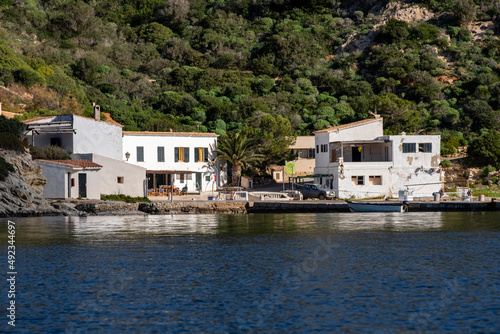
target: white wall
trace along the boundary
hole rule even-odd
[[[100,194],[106,195],[115,194],[122,194],[134,197],[143,197],[147,195],[146,190],[146,169],[142,167],[130,164],[126,162],[108,158],[97,154],[77,154],[72,155],[73,159],[82,159],[89,160],[103,166],[100,171]],[[118,183],[118,177],[123,177],[123,183]]]
[[[323,130],[315,132],[316,155],[315,168],[315,174],[328,174],[328,166],[330,163],[331,152],[330,143],[337,142],[360,140],[360,141],[371,140],[383,135],[383,118],[377,118],[348,124],[333,128],[330,130]],[[321,145],[325,144],[328,145],[326,152],[321,152]],[[346,150],[344,153],[345,156],[352,154]]]
[[[51,138],[59,138],[61,146],[71,154],[86,153],[94,153],[114,159],[119,160],[123,160],[122,147],[122,127],[102,121],[97,121],[94,119],[73,115],[61,115],[51,119],[46,119],[31,123],[29,125],[43,124],[46,125],[60,121],[71,122],[76,133],[42,133],[38,135],[34,135],[34,145],[40,147],[49,146],[51,143]],[[28,138],[32,145],[33,136],[29,135]],[[53,125],[54,129],[57,125]]]
[[[93,153],[110,158],[118,160],[123,160],[124,156],[122,153],[122,129],[120,126],[82,117],[74,116],[74,129],[77,131],[73,138],[73,151],[69,153]]]
[[[81,174],[83,173],[87,174],[87,199],[100,199],[101,195],[100,188],[101,179],[99,170],[84,170],[79,172],[76,174]],[[78,175],[75,175],[76,194],[76,198],[79,198],[78,191],[79,187],[78,180]]]
[[[174,185],[181,188],[187,183],[189,191],[196,191],[196,173],[202,173],[202,187],[201,191],[211,191],[212,187],[213,179],[212,175],[214,170],[209,162],[195,162],[195,148],[207,148],[209,152],[209,161],[214,159],[211,152],[216,146],[217,136],[213,134],[183,133],[159,133],[135,132],[131,133],[124,132],[123,137],[123,153],[130,152],[129,163],[146,168],[148,172],[163,172],[166,174],[174,174]],[[185,162],[181,161],[175,162],[175,147],[189,148],[189,162]],[[137,147],[143,147],[144,151],[144,162],[137,161]],[[181,183],[180,176],[174,171],[181,172],[187,172],[191,173],[191,179],[186,179]],[[158,147],[164,147],[165,162],[158,162]],[[205,179],[210,176],[209,182]]]
[[[68,198],[67,185],[68,187],[68,180],[66,168],[62,166],[58,166],[37,162],[42,168],[42,175],[47,179],[47,183],[43,187],[43,197],[51,199],[63,199]]]
[[[441,187],[441,172],[439,168],[440,158],[440,136],[432,135],[411,135],[383,136],[382,118],[365,123],[341,126],[337,131],[336,127],[330,131],[319,131],[315,133],[316,146],[333,142],[383,140],[388,140],[387,144],[373,143],[362,143],[362,162],[352,162],[350,148],[344,148],[343,175],[340,171],[340,163],[330,163],[330,146],[327,152],[323,152],[316,153],[316,161],[315,174],[333,175],[333,189],[340,198],[348,198],[352,196],[358,198],[366,198],[384,196],[397,197],[399,190],[408,188],[413,191],[415,197],[432,197],[432,193],[438,191]],[[410,153],[403,153],[403,143],[416,143],[416,152]],[[432,152],[418,152],[419,143],[432,143]],[[381,176],[382,185],[370,185],[370,176]],[[364,185],[352,184],[352,176],[364,176]],[[385,147],[388,147],[389,161],[385,161]],[[314,181],[319,182],[319,178]]]
[[[393,142],[393,147],[392,145],[395,166],[404,166],[417,168],[423,166],[426,168],[434,167],[435,168],[439,167],[440,159],[440,135],[399,135],[397,136],[389,136],[385,137]],[[417,152],[413,153],[403,153],[403,143],[415,143],[417,148]],[[418,144],[421,143],[432,143],[432,152],[418,152]]]
[[[329,133],[325,132],[315,134],[315,145],[316,143],[315,152],[315,174],[323,174],[327,173],[328,163],[329,165],[330,155],[329,150],[326,152],[321,152],[321,145],[329,145]]]
[[[100,199],[100,192],[99,188],[100,184],[100,179],[99,170],[87,169],[82,170],[50,163],[34,161],[42,167],[42,175],[47,179],[47,183],[44,185],[43,192],[43,197],[51,199],[56,199],[79,198],[79,179],[78,174],[87,174],[87,199]],[[71,179],[74,179],[75,186],[71,187]],[[71,195],[72,196],[68,197],[68,186],[70,187]]]
[[[432,197],[432,193],[438,191],[441,187],[441,173],[436,169],[433,171],[428,170],[415,172],[411,168],[394,166],[392,162],[355,162],[353,163],[344,163],[344,171],[343,175],[336,170],[332,172],[334,179],[334,190],[339,198],[348,198],[352,197],[359,198],[367,198],[384,196],[397,197],[398,191],[408,188],[413,191],[415,197]],[[382,185],[370,185],[370,176],[381,176]],[[364,176],[364,185],[352,184],[352,176]]]

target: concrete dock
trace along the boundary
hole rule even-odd
[[[346,202],[342,200],[336,200],[330,201],[326,200],[286,201],[231,201],[195,200],[191,200],[170,202],[166,201],[157,201],[149,203],[130,203],[103,201],[87,203],[83,203],[76,205],[76,209],[87,214],[107,214],[111,215],[128,213],[147,214],[235,214],[258,213],[314,213],[337,212],[350,212]],[[444,201],[440,202],[424,201],[415,201],[409,202],[409,212],[445,212],[500,211],[500,202],[492,200],[488,202],[470,201]]]

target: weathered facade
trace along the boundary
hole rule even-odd
[[[440,167],[440,135],[411,135],[383,136],[383,118],[377,117],[373,119],[364,120],[315,132],[316,155],[315,182],[335,191],[339,198],[366,198],[386,196],[397,197],[400,189],[411,189],[416,197],[429,197],[441,188],[442,176],[442,171]]]
[[[71,161],[63,163],[59,163],[48,161],[36,161],[42,168],[43,176],[47,178],[47,183],[44,187],[44,198],[84,198],[93,199],[100,198],[100,195],[120,194],[132,196],[146,196],[146,169],[128,164],[122,152],[122,126],[116,122],[107,114],[107,121],[100,120],[100,113],[97,105],[95,111],[95,118],[90,118],[74,115],[43,116],[24,121],[27,126],[27,137],[32,145],[42,147],[51,145],[62,147],[71,154],[73,159],[80,161],[86,161],[90,164],[97,164],[100,168],[92,169],[85,167],[83,172],[80,166],[70,165]],[[87,180],[82,179],[88,176]]]
[[[43,198],[54,199],[83,198],[88,199],[100,199],[100,186],[101,176],[99,172],[102,166],[87,160],[36,160],[35,162],[42,167],[42,175],[48,180],[43,190]]]
[[[118,160],[123,160],[121,137],[122,135],[122,126],[115,122],[108,122],[76,115],[59,115],[55,116],[44,116],[24,121],[27,126],[28,132],[27,136],[31,145],[41,147],[52,145],[62,147],[71,154],[82,153],[93,153],[110,158]]]

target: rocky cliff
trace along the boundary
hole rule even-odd
[[[43,198],[43,186],[47,182],[41,173],[41,167],[32,161],[31,155],[18,153],[14,151],[0,150],[0,155],[9,163],[13,165],[15,172],[10,172],[4,181],[0,181],[0,216],[4,217],[17,216],[27,216],[53,214],[60,214],[63,213],[53,207],[50,202]]]

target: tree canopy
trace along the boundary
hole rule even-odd
[[[311,135],[313,131],[370,117],[370,111],[382,114],[387,132],[430,133],[461,132],[466,141],[479,137],[483,130],[498,128],[500,103],[500,49],[497,2],[474,0],[410,1],[395,7],[385,1],[292,1],[288,0],[222,1],[179,0],[51,1],[0,1],[0,100],[4,110],[23,113],[25,118],[56,113],[75,113],[91,116],[93,101],[128,130],[210,131],[222,135],[244,131],[249,138],[260,141],[268,162],[281,163],[290,139],[297,135]],[[434,18],[425,22],[408,14],[407,6],[419,6],[432,13]],[[469,22],[485,28],[480,33],[468,30]],[[395,8],[404,15],[387,15]]]

